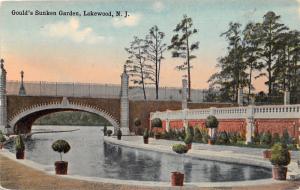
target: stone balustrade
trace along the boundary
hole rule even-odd
[[[195,119],[206,119],[207,116],[211,115],[215,115],[219,119],[236,119],[259,118],[300,118],[300,104],[296,105],[284,105],[262,106],[255,106],[239,107],[217,108],[212,107],[207,109],[194,109],[174,110],[176,111],[169,110],[162,112],[157,111],[151,113],[151,119],[155,118],[159,118],[163,120],[167,119],[172,120]]]
[[[178,122],[184,127],[188,126],[190,123],[197,122],[203,124],[208,115],[215,115],[220,122],[222,130],[230,129],[243,129],[246,133],[246,142],[251,142],[251,138],[253,135],[255,130],[260,131],[274,130],[270,132],[281,132],[286,129],[290,132],[292,136],[299,138],[300,132],[299,133],[300,121],[300,104],[297,105],[287,105],[259,106],[235,107],[217,108],[213,107],[206,109],[192,109],[174,110],[176,111],[169,110],[162,112],[152,112],[150,115],[150,119],[156,118],[160,118],[164,123],[166,130],[170,129],[170,123]]]

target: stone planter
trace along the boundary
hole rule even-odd
[[[157,140],[161,138],[161,134],[155,134],[154,136],[156,140],[157,138]]]
[[[210,139],[208,139],[208,144],[210,145],[214,145],[214,140]]]
[[[171,185],[174,186],[183,186],[184,178],[184,174],[183,174],[179,172],[172,172],[171,179]]]
[[[189,151],[192,147],[192,143],[188,144],[186,144],[186,145]]]
[[[24,159],[24,155],[25,155],[24,151],[17,151],[16,154],[16,159]]]
[[[149,140],[149,138],[143,138],[144,142],[144,144],[148,144]]]
[[[272,171],[273,179],[278,180],[286,180],[287,168],[288,167],[282,166],[273,166]]]
[[[67,174],[68,166],[68,162],[62,161],[56,161],[55,164],[55,171],[57,175],[65,175]]]
[[[267,150],[263,151],[263,158],[266,159],[270,159],[272,154],[271,151],[272,150]]]

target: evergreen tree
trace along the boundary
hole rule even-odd
[[[183,18],[180,23],[179,22],[174,30],[176,34],[172,37],[170,46],[168,46],[168,49],[172,50],[172,57],[177,58],[183,58],[185,61],[181,64],[176,67],[178,70],[183,71],[187,71],[188,83],[188,100],[191,100],[191,67],[192,69],[191,60],[197,57],[191,53],[193,52],[193,51],[199,48],[199,41],[193,42],[192,41],[192,36],[198,32],[198,30],[194,28],[193,29],[193,24],[192,20],[193,19],[184,14]]]

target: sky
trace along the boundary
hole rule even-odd
[[[192,61],[193,66],[192,73],[192,88],[208,88],[207,80],[216,70],[217,58],[226,55],[226,40],[219,35],[227,30],[229,22],[240,22],[243,26],[251,21],[261,22],[264,14],[268,11],[272,11],[281,16],[281,22],[285,23],[290,29],[300,30],[300,0],[184,0],[126,0],[76,1],[6,1],[0,0],[0,57],[4,59],[8,80],[20,80],[20,73],[22,69],[25,73],[24,81],[76,82],[120,84],[120,77],[127,55],[124,48],[128,47],[134,36],[144,38],[152,26],[157,25],[166,35],[164,42],[170,45],[170,40],[173,35],[173,31],[185,13],[193,19],[194,28],[198,29],[198,33],[191,39],[200,41],[199,49],[194,54],[198,57]],[[171,53],[167,51],[164,55],[165,59],[162,63],[161,74],[161,86],[180,87],[182,77],[185,73],[175,70],[175,66],[181,63],[182,59],[171,58]],[[13,10],[18,12],[23,11],[54,11],[58,13],[62,11],[78,11],[82,16],[69,16],[21,15],[13,15]],[[117,11],[128,11],[129,17],[123,17],[83,16],[84,11],[112,11],[113,15]],[[264,77],[254,82],[256,90],[265,90]]]

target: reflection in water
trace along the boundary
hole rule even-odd
[[[69,162],[69,173],[79,175],[131,180],[156,181],[170,181],[171,172],[179,169],[180,171],[184,170],[186,182],[232,181],[251,180],[271,177],[271,171],[267,169],[263,168],[241,165],[236,165],[219,162],[196,159],[192,159],[185,156],[181,157],[162,153],[140,150],[104,143],[102,134],[99,127],[50,126],[34,126],[35,129],[41,129],[54,130],[58,128],[62,130],[73,129],[79,129],[81,130],[69,133],[58,133],[34,135],[32,138],[26,141],[26,158],[46,165],[52,166],[55,161],[59,159],[59,155],[51,149],[51,144],[58,139],[65,139],[70,143],[71,149],[69,153],[63,155],[63,159]],[[14,147],[10,149],[14,152]]]

